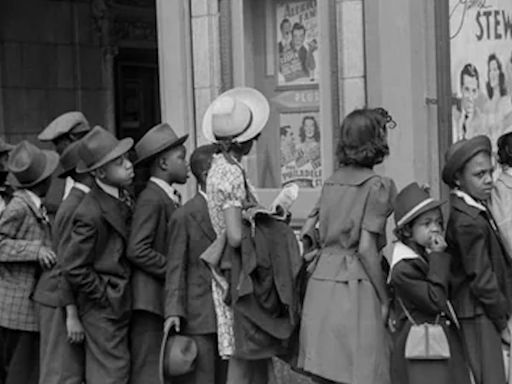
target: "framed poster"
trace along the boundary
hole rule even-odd
[[[288,112],[280,113],[279,118],[280,122],[281,184],[284,186],[290,183],[296,183],[301,189],[306,188],[318,188],[322,185],[321,135],[318,110],[308,112]]]
[[[450,0],[449,20],[450,36],[451,91],[455,101],[452,110],[452,140],[454,141],[482,134],[489,136],[495,149],[497,140],[502,134],[512,129],[512,0],[463,1],[457,0]]]
[[[276,83],[278,87],[299,86],[318,86],[319,78],[319,57],[318,53],[319,39],[319,33],[317,5],[317,0],[280,0],[275,2],[275,34],[276,38],[275,47],[275,56],[277,60]]]

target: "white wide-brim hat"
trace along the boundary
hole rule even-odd
[[[242,143],[250,140],[257,136],[264,128],[269,118],[270,108],[268,101],[263,94],[255,89],[246,87],[238,87],[227,91],[220,95],[210,104],[203,118],[202,127],[204,136],[208,141],[213,142],[229,139],[236,142]]]

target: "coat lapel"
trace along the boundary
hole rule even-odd
[[[97,200],[100,206],[103,215],[105,219],[121,236],[127,240],[128,235],[127,220],[129,213],[128,207],[124,207],[122,202],[109,195],[97,186],[93,186],[91,192]]]
[[[210,218],[208,212],[207,204],[204,198],[198,193],[191,202],[193,204],[191,217],[208,238],[213,242],[216,238],[216,234],[212,226]]]

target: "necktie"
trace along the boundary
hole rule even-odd
[[[127,208],[133,209],[134,204],[133,199],[130,194],[128,190],[124,189],[120,189],[119,192],[119,200],[121,201],[129,207]]]
[[[49,223],[50,222],[46,207],[43,205],[41,205],[39,209],[41,216],[45,222]]]
[[[180,193],[176,190],[174,190],[174,193],[173,193],[175,197],[174,202],[175,200],[176,205],[180,206],[182,203],[182,197]]]

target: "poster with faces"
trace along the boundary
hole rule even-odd
[[[275,1],[276,38],[277,64],[277,82],[278,86],[298,85],[307,85],[318,84],[319,72],[319,59],[318,55],[319,33],[317,13],[317,0],[302,1],[288,0]]]
[[[322,182],[322,169],[319,118],[318,112],[291,112],[291,113],[280,113],[280,141],[281,163],[281,182],[283,187],[290,183],[295,183],[301,188],[317,188],[321,186]]]
[[[495,149],[497,140],[503,134],[512,130],[512,0],[486,0],[470,1],[450,0],[450,21],[451,83],[452,93],[457,102],[452,108],[452,137],[454,142],[461,139],[483,134],[489,136]]]

